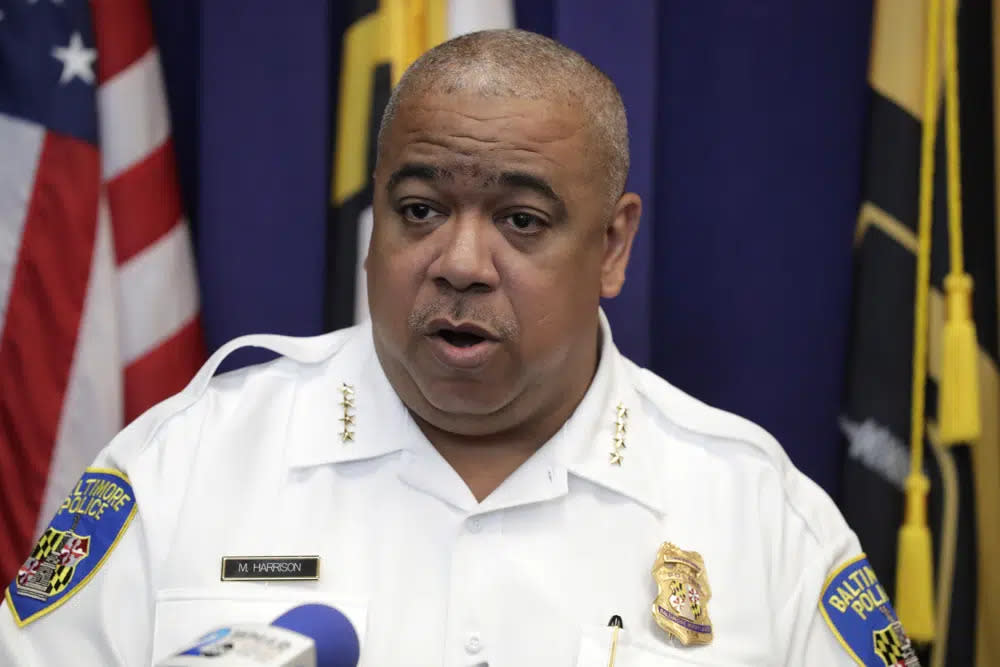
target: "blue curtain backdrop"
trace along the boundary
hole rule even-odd
[[[750,417],[774,433],[800,468],[836,496],[843,455],[836,419],[841,406],[850,293],[851,241],[857,210],[867,107],[866,75],[872,6],[870,0],[830,3],[662,0],[527,0],[517,3],[518,25],[553,36],[584,54],[612,76],[623,93],[630,117],[632,161],[630,188],[640,193],[646,208],[624,295],[606,305],[619,346],[631,357],[704,401]],[[185,196],[193,220],[208,342],[212,349],[238,334],[261,331],[308,335],[322,332],[326,203],[329,187],[329,124],[334,104],[343,4],[318,0],[282,7],[266,0],[153,0],[154,15],[165,66]],[[260,359],[250,352],[230,362],[230,366]]]

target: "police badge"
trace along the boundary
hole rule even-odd
[[[658,626],[685,645],[711,643],[713,635],[707,607],[711,595],[703,558],[696,552],[682,550],[670,543],[664,543],[660,548],[652,569],[652,574],[658,588],[657,597],[652,606],[652,614]]]

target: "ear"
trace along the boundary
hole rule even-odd
[[[629,260],[632,244],[639,226],[642,206],[640,197],[634,193],[625,193],[619,199],[614,208],[612,217],[605,229],[605,240],[601,279],[601,297],[612,298],[619,294],[625,281],[625,272]]]

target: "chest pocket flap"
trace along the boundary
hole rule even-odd
[[[362,598],[338,595],[330,592],[255,585],[243,586],[231,584],[225,587],[192,589],[170,589],[159,591],[156,595],[153,649],[153,664],[190,645],[199,637],[217,628],[241,624],[269,624],[277,617],[292,608],[302,604],[317,603],[331,606],[343,613],[353,624],[363,649],[367,622],[367,601]]]

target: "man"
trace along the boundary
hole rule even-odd
[[[428,52],[410,68],[394,92],[381,127],[374,183],[374,230],[367,262],[371,323],[313,339],[250,337],[222,348],[185,390],[129,425],[83,476],[10,587],[0,626],[2,664],[145,664],[167,656],[201,633],[227,623],[269,620],[296,603],[319,600],[343,611],[359,630],[362,665],[605,665],[613,652],[616,665],[880,665],[912,653],[883,591],[863,559],[857,540],[826,495],[793,467],[772,437],[744,420],[701,404],[618,354],[598,301],[620,292],[642,205],[637,195],[623,192],[629,164],[625,111],[613,83],[579,55],[544,37],[520,31],[495,31],[459,37]],[[276,362],[211,379],[220,360],[241,344],[267,346],[285,355]],[[618,616],[624,629],[607,628],[611,616]]]

